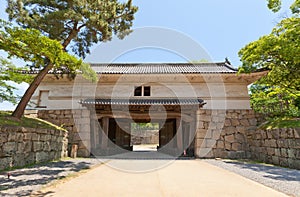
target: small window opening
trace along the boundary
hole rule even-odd
[[[137,86],[139,87],[135,87],[134,94],[134,96],[142,96],[142,86]]]
[[[144,96],[150,96],[151,92],[150,94],[151,90],[150,86],[145,86],[144,89]]]

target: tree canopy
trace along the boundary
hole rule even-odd
[[[291,9],[294,14],[290,17],[286,18],[279,22],[269,35],[263,36],[256,41],[249,43],[238,52],[242,62],[242,65],[239,69],[239,71],[248,73],[260,68],[266,68],[270,69],[269,74],[258,81],[251,87],[251,103],[255,110],[268,115],[269,116],[300,116],[300,111],[299,99],[300,95],[300,55],[300,29],[299,6],[299,0],[296,0],[291,7]],[[277,11],[280,9],[281,1],[277,0],[268,0],[268,7],[273,11]]]
[[[86,54],[90,52],[90,47],[96,43],[110,40],[114,34],[121,38],[123,38],[131,32],[130,29],[133,23],[134,15],[137,10],[137,7],[133,6],[131,0],[124,3],[121,3],[116,0],[75,0],[71,1],[67,0],[50,1],[40,0],[8,0],[8,6],[6,10],[9,15],[9,19],[17,22],[21,26],[25,28],[30,28],[37,29],[45,35],[52,39],[58,40],[66,50],[71,42],[70,47],[75,54],[81,57],[85,57]]]
[[[90,47],[94,44],[99,42],[111,40],[113,35],[117,35],[121,39],[130,33],[137,7],[133,6],[131,0],[121,3],[116,0],[75,0],[71,1],[67,0],[50,1],[38,0],[7,0],[8,4],[6,11],[10,20],[16,22],[21,28],[17,27],[5,30],[6,35],[2,37],[2,49],[7,51],[10,55],[20,57],[27,61],[33,62],[33,67],[37,68],[39,72],[27,90],[13,113],[13,117],[21,118],[26,106],[34,92],[42,80],[51,69],[60,71],[64,70],[71,74],[76,74],[76,70],[81,68],[82,72],[88,76],[95,76],[89,66],[67,53],[71,49],[73,53],[79,57],[84,58],[90,51]]]
[[[87,78],[96,81],[96,75],[87,64],[83,63],[83,61],[71,55],[64,51],[62,45],[58,41],[54,40],[42,35],[38,30],[32,29],[25,29],[18,27],[14,27],[10,24],[3,21],[1,22],[0,35],[0,50],[4,50],[8,53],[9,57],[16,57],[21,59],[27,62],[34,63],[29,66],[33,69],[39,69],[43,67],[47,61],[51,62],[53,71],[56,73],[68,73],[70,77],[76,75],[76,73],[80,72]]]
[[[281,8],[282,0],[267,0],[268,4],[268,8],[274,12],[278,12]],[[292,12],[292,13],[297,14],[295,13],[300,13],[300,0],[295,0],[293,4],[290,7],[290,8]]]
[[[0,58],[0,102],[7,101],[16,104],[19,99],[19,95],[16,95],[15,92],[16,88],[15,87],[11,82],[15,82],[15,83],[19,84],[23,82],[27,82],[27,83],[31,82],[32,78],[30,76],[21,74],[19,71],[23,70],[23,68],[18,68],[12,64],[12,63],[5,59],[1,57]]]

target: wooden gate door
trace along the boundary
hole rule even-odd
[[[159,146],[160,148],[164,146],[170,142],[173,138],[175,136],[176,130],[176,119],[167,119],[163,127],[160,129],[159,134]],[[174,144],[170,146],[168,147],[173,147],[174,145]]]
[[[130,130],[130,126],[129,122],[125,120],[119,120],[121,119],[117,120],[116,133],[116,145],[117,145],[123,148],[123,149],[130,150],[132,149],[130,145],[131,139]]]

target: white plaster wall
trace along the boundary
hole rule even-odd
[[[250,105],[247,84],[241,83],[215,83],[215,82],[204,84],[206,83],[190,83],[186,81],[176,81],[172,82],[168,81],[165,82],[160,76],[159,78],[160,82],[153,82],[153,76],[150,81],[136,82],[122,81],[119,80],[118,83],[104,82],[97,85],[89,83],[77,83],[81,85],[74,85],[74,81],[69,81],[55,80],[41,83],[31,100],[32,102],[37,103],[40,90],[49,90],[49,97],[47,103],[47,109],[64,109],[81,108],[78,102],[82,99],[91,98],[99,98],[122,97],[127,98],[133,96],[135,86],[146,85],[151,87],[151,96],[146,98],[194,98],[198,97],[203,99],[207,103],[203,108],[210,109],[250,109]]]

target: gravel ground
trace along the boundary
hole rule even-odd
[[[24,196],[28,196],[34,191],[40,190],[43,186],[55,180],[64,178],[72,173],[77,172],[83,169],[87,169],[95,165],[100,163],[100,161],[96,159],[84,159],[78,158],[76,159],[69,159],[56,162],[52,162],[44,165],[37,165],[27,168],[10,171],[11,175],[10,179],[7,178],[7,173],[3,171],[0,175],[0,196],[6,196],[10,197],[15,196],[21,197]]]
[[[206,160],[206,162],[238,174],[244,177],[252,180],[279,191],[292,196],[300,197],[300,170],[296,170],[278,167],[277,166],[258,164],[253,164],[245,162],[236,161],[230,160]]]

